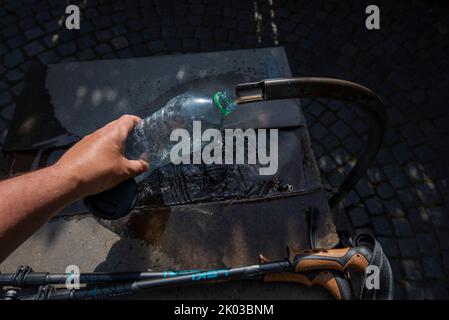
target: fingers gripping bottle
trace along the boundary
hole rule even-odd
[[[140,122],[129,135],[125,144],[125,156],[132,160],[141,159],[149,163],[149,170],[136,178],[139,182],[156,169],[170,163],[170,154],[172,147],[178,142],[169,140],[174,129],[186,129],[192,136],[194,121],[200,121],[202,131],[212,128],[219,129],[223,128],[224,117],[230,114],[236,107],[235,97],[230,91],[217,92],[211,96],[200,92],[189,91],[171,99],[165,106]],[[137,183],[135,179],[130,179],[107,191],[85,198],[84,203],[93,214],[104,219],[114,220],[124,216],[133,208],[138,192]],[[202,146],[191,142],[191,152],[201,151]]]

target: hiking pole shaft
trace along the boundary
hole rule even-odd
[[[111,285],[99,287],[67,290],[68,289],[56,290],[48,294],[45,298],[52,300],[83,299],[93,299],[118,295],[136,293],[148,289],[157,287],[176,286],[198,284],[208,282],[222,281],[240,279],[247,279],[260,278],[266,274],[271,273],[290,271],[293,268],[288,260],[280,261],[256,265],[247,266],[224,269],[211,270],[190,274],[175,276],[171,278],[163,278],[148,280],[137,281],[130,283]],[[36,296],[29,296],[28,299],[34,299]]]
[[[195,273],[186,274],[186,271],[178,271],[176,276],[174,270],[168,273],[172,278],[162,277],[168,272],[161,272],[158,279],[136,281],[129,283],[117,284],[91,288],[85,288],[77,290],[57,289],[50,285],[40,287],[37,295],[22,296],[21,299],[67,300],[70,299],[94,299],[118,295],[130,294],[152,288],[174,286],[190,285],[223,281],[250,279],[258,279],[262,278],[266,282],[293,282],[301,284],[308,287],[315,285],[321,286],[329,292],[338,300],[348,300],[352,298],[352,291],[349,283],[344,274],[337,271],[319,270],[308,272],[293,272],[293,267],[289,261],[279,261],[275,262],[267,262],[263,264],[225,269],[199,271]],[[149,273],[150,276],[156,276],[158,272]],[[190,273],[195,270],[189,270]]]
[[[190,275],[195,273],[208,272],[208,270],[169,270],[165,271],[133,272],[89,273],[83,273],[79,274],[79,279],[77,279],[80,284],[88,284],[90,285],[104,283],[112,283],[129,282],[147,280],[171,278],[182,275]],[[16,272],[17,273],[4,274],[0,274],[0,286],[9,286],[17,288],[21,288],[33,286],[53,285],[62,284],[66,284],[74,279],[74,274],[65,273],[63,274],[57,274],[38,272],[34,272],[28,267],[20,266]]]
[[[179,275],[199,272],[202,270],[186,270],[178,271],[166,270],[168,271],[156,272],[151,271],[147,272],[119,272],[105,273],[79,273],[79,284],[114,283],[125,282],[163,278],[167,278]],[[19,288],[33,286],[64,284],[73,280],[75,275],[70,273],[56,274],[30,271],[24,274],[20,273],[23,267],[20,267],[16,273],[4,274],[0,274],[0,287],[5,286],[9,286]]]

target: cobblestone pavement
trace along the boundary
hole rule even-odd
[[[23,76],[32,62],[56,63],[66,61],[104,59],[260,47],[281,45],[285,47],[294,74],[298,76],[324,76],[341,78],[358,82],[370,87],[382,97],[388,108],[390,123],[384,147],[369,171],[346,200],[345,205],[349,219],[337,223],[349,222],[353,228],[372,228],[390,259],[394,270],[397,298],[449,298],[449,173],[449,115],[448,109],[449,93],[446,87],[449,82],[449,36],[449,6],[442,1],[302,1],[269,0],[237,1],[201,0],[188,2],[150,1],[68,1],[73,4],[80,4],[82,12],[81,31],[69,31],[61,26],[67,1],[28,1],[9,0],[0,2],[0,143],[4,140],[8,124],[15,108],[14,101],[20,92]],[[331,188],[339,185],[363,143],[363,134],[367,132],[365,118],[345,106],[331,101],[303,101],[314,148],[325,181]],[[376,2],[381,10],[381,31],[368,31],[364,26],[366,5]]]

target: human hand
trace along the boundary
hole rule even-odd
[[[77,196],[80,198],[107,190],[115,186],[126,179],[134,177],[149,169],[149,164],[142,160],[130,160],[124,157],[124,148],[126,139],[129,133],[141,119],[138,117],[130,115],[125,115],[114,121],[86,136],[65,153],[54,166],[61,172],[65,174],[69,174],[71,179],[74,179]]]

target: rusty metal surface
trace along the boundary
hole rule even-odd
[[[235,202],[231,201],[208,203],[193,206],[185,205],[151,210],[126,217],[121,221],[98,221],[103,225],[114,232],[120,235],[144,241],[147,245],[158,248],[158,251],[171,258],[175,266],[181,266],[185,268],[201,268],[219,266],[231,266],[257,262],[257,257],[261,253],[274,259],[284,259],[285,248],[287,244],[296,247],[308,248],[308,224],[305,212],[310,205],[316,205],[321,213],[319,226],[317,234],[318,245],[325,247],[334,244],[337,240],[332,219],[327,210],[327,202],[323,191],[318,191],[295,196],[249,202]],[[113,270],[121,267],[130,270],[128,266],[112,255],[110,260],[106,260],[101,270]],[[159,265],[154,260],[152,265],[157,269],[170,267],[166,265]]]

